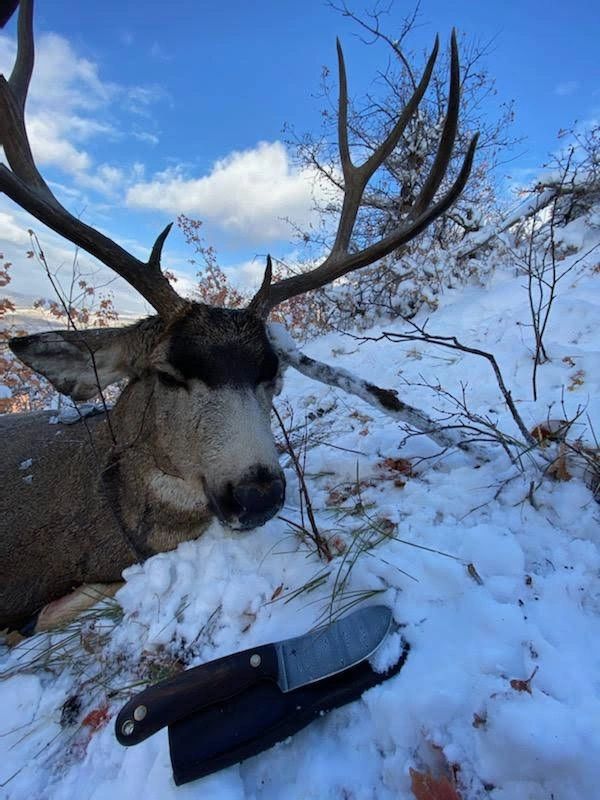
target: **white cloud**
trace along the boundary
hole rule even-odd
[[[60,110],[64,108],[71,110],[93,110],[106,103],[116,88],[100,79],[97,65],[77,55],[69,43],[65,38],[53,33],[44,33],[36,41],[36,63],[28,95],[28,107],[35,112],[42,108]],[[0,35],[0,71],[6,74],[10,72],[16,55],[16,45],[14,40],[5,35]]]
[[[12,214],[0,211],[0,242],[2,242],[2,250],[6,256],[6,251],[5,244],[16,245],[20,248],[25,247],[29,242],[29,237],[27,233],[27,228],[19,224]]]
[[[222,268],[224,272],[233,285],[243,290],[252,291],[256,291],[260,285],[264,276],[265,268],[265,258],[255,258],[236,265]]]
[[[554,91],[556,95],[562,96],[566,96],[570,95],[574,93],[578,90],[580,85],[579,81],[573,80],[559,82],[557,85],[556,84]]]
[[[164,99],[168,98],[168,94],[162,87],[155,85],[150,86],[131,86],[122,88],[123,104],[129,112],[145,117],[150,116],[150,110],[152,105]]]
[[[123,207],[121,202],[128,186],[127,205],[195,214],[249,243],[266,244],[269,240],[288,238],[290,230],[284,218],[288,217],[302,227],[312,219],[313,173],[294,166],[283,143],[265,141],[247,150],[233,152],[217,161],[207,174],[193,177],[187,164],[151,176],[142,164],[103,163],[94,158],[94,138],[123,138],[124,119],[132,124],[127,134],[150,144],[157,142],[153,122],[147,119],[153,103],[169,97],[158,87],[121,86],[101,80],[98,65],[80,56],[66,39],[52,33],[38,37],[35,68],[27,104],[27,123],[34,156],[43,174],[48,165],[60,171],[51,173],[51,186],[76,214],[81,213],[92,223],[110,229],[114,211]],[[15,264],[10,290],[29,300],[52,293],[44,273],[24,254],[30,247],[27,228],[35,228],[51,266],[69,271],[75,248],[0,196],[0,247]],[[254,288],[260,283],[265,260],[257,258],[226,270],[237,283]],[[181,277],[176,289],[184,294],[193,287],[187,262],[165,254],[164,264]],[[125,283],[118,278],[113,285],[118,307],[133,310],[145,305]],[[0,71],[9,75],[15,58],[15,42],[0,33]],[[111,279],[113,274],[91,257],[81,252],[81,264],[96,272],[99,283]],[[148,254],[149,244],[120,240],[121,245],[144,259]],[[90,203],[87,189],[104,195],[102,206],[96,195]],[[130,112],[129,118],[123,118],[122,111]]]
[[[301,226],[306,225],[312,217],[314,175],[311,171],[294,167],[283,144],[276,142],[262,142],[252,149],[234,152],[216,162],[208,175],[196,178],[186,177],[180,169],[170,169],[154,176],[153,180],[135,184],[128,191],[126,201],[130,207],[157,209],[173,213],[196,214],[229,232],[242,236],[250,242],[289,237],[289,227],[284,218],[288,217]]]
[[[48,33],[40,35],[36,43],[36,63],[27,100],[26,121],[33,154],[40,168],[52,166],[73,177],[76,183],[109,196],[117,187],[116,175],[121,171],[116,167],[103,164],[97,167],[86,147],[95,136],[116,139],[124,135],[115,117],[116,112],[123,109],[137,115],[149,116],[151,105],[165,95],[159,87],[123,86],[101,80],[98,65],[78,55],[66,39],[56,34]],[[6,35],[0,35],[0,72],[10,75],[16,54],[16,43]],[[159,140],[153,133],[131,133],[138,139],[154,143]]]
[[[152,104],[164,94],[160,88],[117,85],[102,80],[97,65],[79,55],[65,38],[53,34],[41,34],[36,41],[36,63],[27,100],[26,117],[29,136],[35,159],[43,175],[52,166],[63,174],[52,172],[50,184],[59,197],[68,199],[68,206],[99,228],[110,227],[116,199],[122,196],[124,185],[144,179],[144,165],[138,164],[103,163],[94,158],[94,139],[108,137],[115,140],[125,135],[125,126],[140,130],[139,115],[134,119],[129,112],[134,111],[149,116]],[[0,195],[0,251],[14,264],[11,282],[2,293],[18,298],[18,305],[29,304],[38,297],[52,295],[52,288],[43,270],[35,260],[25,257],[31,246],[27,231],[31,226],[36,232],[51,268],[69,284],[75,247],[45,227]],[[110,283],[117,308],[139,313],[151,312],[144,300],[125,282],[91,256],[79,250],[79,262],[82,269],[91,275],[91,284],[98,286]],[[0,33],[0,73],[10,75],[16,54],[15,41]],[[150,246],[131,241],[121,243],[136,255],[147,259]],[[105,196],[109,204],[102,207],[97,198],[90,202],[86,195],[88,188]],[[141,138],[153,143],[153,135],[141,133]],[[151,124],[144,124],[142,131],[152,129]],[[0,161],[4,155],[0,147]]]
[[[61,115],[52,117],[43,112],[37,115],[28,115],[27,129],[35,160],[39,166],[50,165],[58,166],[65,172],[75,175],[91,168],[92,158],[83,150],[78,149],[64,137],[64,127],[67,120]]]
[[[40,166],[52,164],[73,175],[91,168],[91,158],[85,151],[76,147],[73,141],[81,142],[102,131],[106,131],[106,126],[84,115],[104,105],[110,95],[110,87],[104,85],[99,79],[96,66],[85,59],[79,58],[65,39],[54,34],[41,35],[36,49],[36,67],[34,71],[28,96],[26,119],[31,146],[35,157]],[[16,54],[15,42],[6,36],[0,36],[0,71],[9,75]]]
[[[194,276],[173,267],[173,264],[165,261],[165,265],[169,270],[175,276],[176,280],[174,287],[178,294],[184,297],[193,299],[196,293],[198,281]]]
[[[25,211],[11,206],[6,198],[0,196],[0,251],[13,265],[11,272],[11,281],[0,293],[14,299],[20,311],[25,306],[31,306],[34,300],[41,297],[54,297],[54,291],[44,270],[37,260],[27,258],[26,253],[32,248],[27,229],[32,228],[38,237],[50,269],[64,287],[69,287],[76,247],[29,216]],[[96,287],[103,287],[114,295],[116,309],[127,315],[140,315],[153,313],[151,308],[133,288],[111,270],[83,250],[78,251],[78,264],[90,284]],[[148,258],[149,246],[129,239],[120,243],[139,258]],[[189,277],[181,272],[181,283],[177,285],[178,291],[188,289]],[[175,259],[169,258],[168,243],[163,264],[170,266]],[[111,231],[101,231],[109,235]]]
[[[125,174],[123,170],[108,164],[101,164],[96,169],[94,174],[89,174],[83,173],[78,176],[78,183],[83,186],[94,189],[100,193],[109,194],[118,190],[122,185],[125,178]]]
[[[133,131],[132,136],[136,139],[151,145],[157,145],[159,142],[159,137],[155,134],[145,131]]]

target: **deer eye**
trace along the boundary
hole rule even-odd
[[[157,373],[158,378],[161,384],[166,387],[172,389],[183,388],[187,389],[188,387],[186,382],[177,378],[168,372],[159,370]]]

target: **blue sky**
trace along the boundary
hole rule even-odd
[[[31,92],[29,129],[39,165],[66,205],[142,256],[160,229],[180,211],[205,220],[205,235],[217,247],[223,263],[237,270],[243,283],[258,274],[267,250],[282,257],[292,257],[291,234],[281,219],[286,215],[305,223],[310,217],[309,176],[298,172],[281,141],[284,122],[300,131],[319,131],[319,102],[315,99],[322,65],[334,66],[336,34],[343,40],[353,90],[365,89],[385,58],[385,51],[363,46],[356,37],[357,28],[319,0],[244,2],[141,2],[133,0],[37,0],[38,68]],[[505,172],[519,182],[540,164],[555,145],[558,128],[596,116],[600,105],[597,47],[600,17],[593,2],[499,3],[423,0],[418,27],[407,44],[418,51],[430,45],[437,31],[446,45],[452,25],[482,43],[494,41],[485,64],[496,78],[499,100],[515,99],[515,135],[527,137],[515,150]],[[32,224],[4,198],[0,199],[0,248],[15,264],[13,288],[25,297],[47,293],[31,262],[19,268],[19,256],[26,248],[24,229]],[[179,233],[170,238],[164,264],[186,274],[186,249]],[[14,19],[0,37],[0,68],[9,69],[15,25]],[[67,260],[71,249],[50,236],[45,240],[55,264]],[[391,33],[405,6],[398,4],[385,25]],[[117,287],[117,297],[126,304],[131,300]]]

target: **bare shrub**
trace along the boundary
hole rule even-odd
[[[105,284],[97,284],[94,272],[84,272],[80,267],[77,249],[74,254],[69,273],[61,272],[60,268],[51,269],[36,234],[30,230],[31,249],[26,252],[27,259],[36,259],[49,278],[55,298],[38,298],[33,304],[34,309],[40,310],[49,321],[59,328],[64,326],[68,329],[98,327],[108,327],[118,321],[119,317],[110,291],[104,291],[112,280]],[[11,314],[17,310],[14,304],[8,297],[0,298],[0,413],[8,413],[41,410],[56,406],[59,401],[59,396],[49,382],[22,363],[9,351],[8,342],[12,337],[27,335],[27,331],[11,322]],[[10,269],[14,266],[0,254],[0,288],[7,286],[11,279]],[[117,393],[109,399],[116,399]]]
[[[46,407],[56,393],[48,382],[14,357],[8,347],[8,340],[14,336],[26,335],[26,332],[11,322],[10,315],[16,310],[13,302],[7,297],[0,297],[0,413],[24,412]],[[12,263],[6,260],[0,252],[0,289],[10,284]]]
[[[177,219],[177,223],[184,236],[186,243],[192,247],[195,255],[189,259],[189,263],[198,268],[197,276],[196,299],[203,303],[231,308],[241,308],[248,305],[252,296],[252,292],[245,292],[234,286],[218,262],[217,253],[214,247],[206,242],[202,234],[202,221],[180,213]],[[328,329],[328,316],[324,311],[320,302],[312,295],[297,295],[282,303],[272,310],[269,320],[285,324],[299,340],[304,340],[309,336],[323,332]],[[272,280],[276,283],[294,272],[281,261],[276,261],[273,270]]]
[[[483,63],[489,47],[462,39],[460,123],[453,159],[441,189],[452,184],[474,133],[479,132],[478,157],[462,197],[418,238],[376,263],[320,292],[322,305],[335,308],[326,315],[329,323],[342,327],[369,327],[379,315],[411,317],[420,307],[436,308],[438,293],[484,271],[489,264],[458,262],[450,253],[468,236],[499,218],[494,172],[504,152],[514,143],[509,131],[513,116],[512,104],[497,104],[496,114],[490,113],[497,90]],[[356,248],[362,248],[398,227],[409,213],[434,162],[445,112],[447,56],[441,56],[427,93],[399,141],[365,192],[363,207],[357,219],[354,236]],[[389,57],[387,68],[379,74],[363,101],[351,103],[349,114],[350,148],[360,159],[371,154],[388,131],[397,109],[405,105],[420,77],[423,58],[403,46],[417,23],[418,8],[397,23],[380,6],[370,13],[356,14],[344,3],[329,3],[334,10],[353,21],[365,45],[382,45]],[[333,220],[339,216],[344,182],[337,166],[336,97],[328,69],[324,69],[320,97],[323,105],[321,133],[316,136],[288,131],[288,141],[295,149],[300,164],[317,172],[325,199],[317,203],[321,224],[298,234],[309,256],[329,247]]]

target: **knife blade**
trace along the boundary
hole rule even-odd
[[[327,678],[368,658],[381,643],[389,630],[392,618],[391,610],[385,606],[379,605],[363,608],[325,627],[299,637],[259,646],[218,659],[185,671],[174,677],[143,690],[126,703],[117,716],[115,726],[116,739],[123,745],[137,744],[164,727],[190,715],[209,705],[226,700],[260,681],[268,680],[276,683],[283,692]]]

